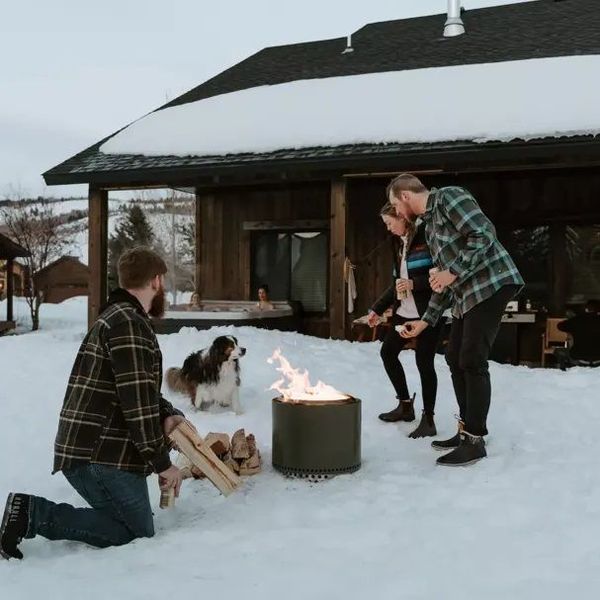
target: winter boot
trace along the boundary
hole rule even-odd
[[[400,400],[398,406],[393,410],[389,412],[380,414],[379,419],[386,422],[396,422],[400,421],[411,422],[415,420],[414,406],[415,394],[413,394],[412,398],[407,400]]]
[[[23,494],[16,494],[12,493],[8,496],[0,530],[0,555],[7,560],[11,558],[23,559],[23,555],[18,548],[18,545],[26,534],[29,521],[29,512],[30,496]]]
[[[472,464],[487,456],[484,440],[482,436],[476,436],[464,431],[460,432],[460,445],[448,454],[441,457],[436,461],[438,465],[447,466],[464,466]]]
[[[446,440],[439,440],[433,441],[431,445],[434,450],[441,451],[447,451],[456,448],[460,445],[460,435],[463,430],[464,426],[464,422],[460,420],[458,422],[458,430],[456,434],[452,437]]]
[[[422,438],[427,437],[431,437],[437,435],[437,432],[434,421],[433,414],[428,414],[423,411],[421,419],[419,424],[416,429],[409,434],[408,437],[414,439]]]

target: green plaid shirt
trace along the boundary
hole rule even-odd
[[[162,356],[149,318],[138,301],[124,290],[116,290],[111,296],[109,303],[93,325],[80,346],[70,377],[60,417],[55,444],[54,472],[71,468],[80,464],[93,463],[111,466],[127,471],[146,473],[164,471],[171,465],[168,446],[162,432],[162,420],[171,415],[180,414],[160,393],[162,378]]]
[[[435,267],[450,271],[458,277],[442,294],[433,293],[423,320],[432,326],[436,324],[444,310],[452,305],[452,317],[462,318],[470,309],[490,297],[504,285],[523,285],[523,280],[511,257],[497,239],[495,227],[483,212],[471,194],[462,187],[447,187],[431,190],[425,212],[422,217],[425,224],[427,241]]]

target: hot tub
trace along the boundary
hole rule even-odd
[[[248,301],[203,301],[198,309],[190,310],[187,305],[177,305],[170,307],[163,318],[154,320],[156,332],[162,334],[175,333],[185,327],[192,327],[201,330],[217,326],[233,325],[238,326],[251,326],[268,329],[275,329],[283,331],[297,331],[299,327],[299,315],[296,307],[289,302],[273,302],[274,310],[259,310],[256,302]]]

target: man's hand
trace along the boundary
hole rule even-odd
[[[367,317],[367,322],[368,326],[372,328],[376,326],[379,322],[380,318],[380,316],[375,313],[375,312],[371,310],[368,314]]]
[[[178,415],[174,415],[168,417],[164,419],[163,424],[163,434],[167,439],[172,432],[177,426],[185,421],[185,417]]]
[[[453,283],[458,277],[452,273],[448,270],[431,273],[429,279],[430,287],[434,292],[438,293],[442,293],[446,287]]]
[[[418,336],[428,325],[425,321],[419,320],[409,321],[404,324],[404,328],[400,335],[405,338],[413,338]]]
[[[171,465],[168,469],[160,473],[159,474],[159,479],[160,489],[164,491],[169,489],[174,488],[175,492],[175,497],[178,497],[182,481],[182,475],[180,469],[174,465]]]
[[[190,427],[197,433],[197,430],[193,423],[186,419],[182,416],[178,415],[174,415],[166,418],[163,422],[163,433],[167,438],[177,426],[184,422]]]
[[[174,415],[166,418],[163,422],[163,433],[168,442],[172,444],[172,446],[175,450],[180,451],[177,445],[169,440],[169,436],[174,430],[177,426],[184,422],[187,423],[197,434],[197,430],[193,424],[182,416],[178,415]]]
[[[413,280],[409,279],[397,279],[396,282],[396,291],[397,293],[401,292],[410,291],[413,289],[414,285]]]

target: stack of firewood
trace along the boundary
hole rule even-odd
[[[221,461],[235,473],[244,476],[253,475],[261,471],[261,462],[260,453],[257,447],[255,438],[253,434],[246,435],[243,428],[234,433],[231,439],[227,433],[208,433],[204,438],[204,442]],[[184,477],[204,478],[206,475],[191,463],[185,455],[181,454],[177,462],[178,466],[183,470]]]
[[[178,464],[182,472],[183,478],[196,477],[207,477],[223,495],[227,496],[240,486],[242,481],[238,475],[218,457],[211,447],[188,422],[184,421],[177,426],[169,435],[170,440],[180,453]],[[160,508],[173,508],[175,500],[175,488],[161,489]],[[210,441],[218,451],[224,450],[219,445],[229,444],[228,436],[222,437],[214,433]]]

